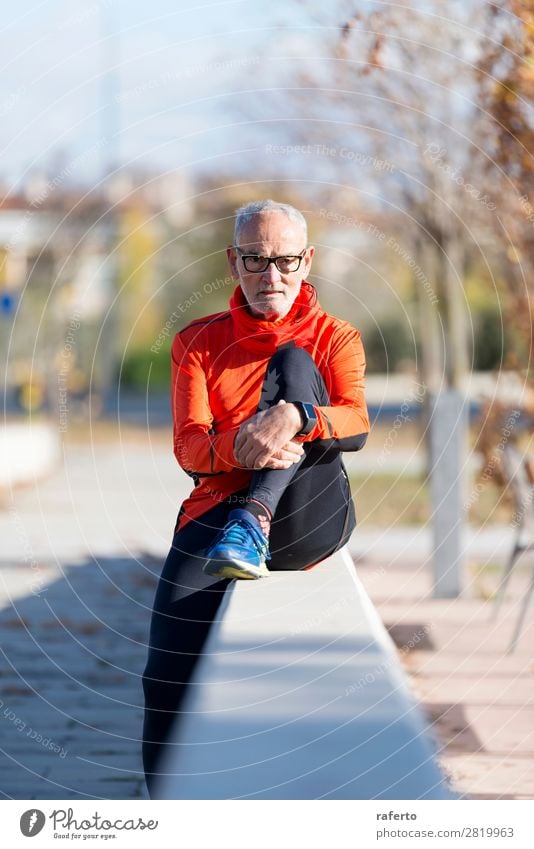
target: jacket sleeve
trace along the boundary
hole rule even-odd
[[[349,451],[359,450],[365,443],[370,427],[365,396],[365,357],[360,332],[346,324],[338,332],[334,339],[328,356],[326,381],[329,392],[330,406],[315,406],[318,422],[311,432],[303,437],[303,441],[324,440],[333,440],[340,450]]]
[[[181,467],[192,476],[203,476],[217,474],[231,470],[239,465],[234,456],[233,445],[239,426],[219,434],[212,433],[213,416],[209,405],[205,372],[200,353],[193,348],[185,346],[178,333],[173,342],[171,353],[171,399],[173,422],[174,454]]]

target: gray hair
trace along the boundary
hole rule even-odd
[[[241,232],[256,215],[266,212],[281,212],[286,215],[288,219],[300,225],[304,233],[305,239],[307,243],[307,222],[301,212],[294,207],[288,204],[277,202],[271,199],[263,199],[265,200],[254,201],[244,205],[236,210],[236,215],[234,233],[234,244],[239,244],[239,239]]]

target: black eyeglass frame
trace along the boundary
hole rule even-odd
[[[282,274],[289,274],[297,272],[300,268],[302,262],[308,249],[306,247],[300,254],[294,255],[284,255],[273,257],[261,257],[268,261],[267,262],[266,266],[261,270],[250,271],[247,267],[246,260],[251,259],[257,259],[262,255],[254,254],[245,254],[239,246],[234,246],[234,248],[242,260],[247,273],[258,274],[265,273],[268,269],[271,263],[275,264],[278,271]],[[278,260],[298,259],[298,264],[294,270],[288,272],[281,269],[278,264]]]

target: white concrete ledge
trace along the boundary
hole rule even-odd
[[[233,582],[227,591],[218,623],[212,630],[174,736],[161,763],[160,799],[439,799],[454,798],[435,760],[436,749],[427,732],[420,709],[409,691],[393,645],[360,582],[346,549],[307,572],[273,573],[270,578],[254,582]]]
[[[28,483],[49,473],[58,461],[60,454],[60,445],[57,432],[48,424],[22,423],[15,424],[3,424],[0,428],[0,489],[9,489],[16,485]]]

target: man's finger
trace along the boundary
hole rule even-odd
[[[280,449],[279,451],[273,453],[273,458],[281,460],[287,460],[293,462],[299,462],[302,457],[302,453],[289,450]]]
[[[246,438],[241,428],[238,432],[234,442],[234,450],[237,451],[241,450],[246,440]]]
[[[274,458],[270,458],[261,468],[272,469],[284,470],[290,468],[293,464],[293,462],[280,460]]]
[[[288,443],[273,453],[275,457],[281,457],[302,458],[304,454],[304,450],[297,446]]]
[[[282,446],[282,450],[292,451],[300,455],[304,454],[304,447],[301,443],[297,442],[291,440],[291,441]]]
[[[247,468],[254,468],[255,462],[256,457],[255,452],[251,452],[250,448],[246,449],[246,447],[241,453],[241,463]]]
[[[270,451],[264,447],[259,447],[253,443],[252,444],[244,446],[242,453],[242,460],[244,465],[248,468],[262,468],[270,456]]]

